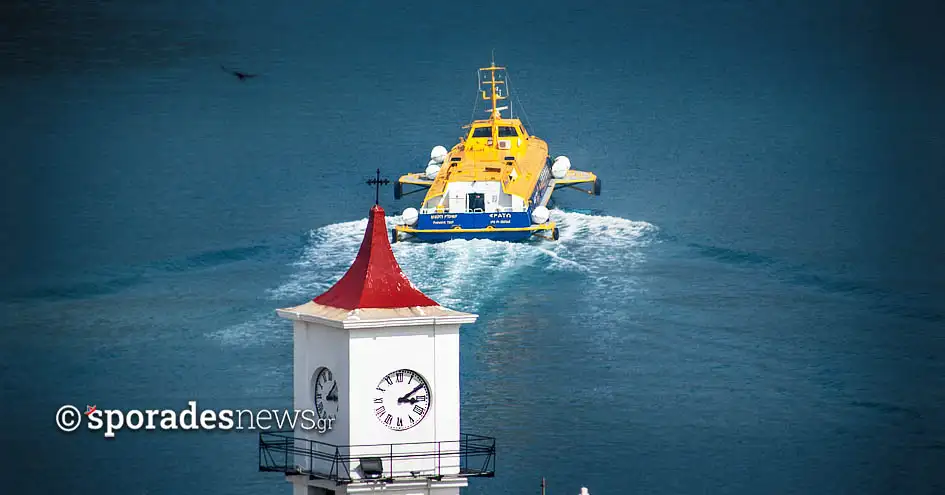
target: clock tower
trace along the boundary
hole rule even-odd
[[[293,431],[260,433],[259,452],[260,470],[282,472],[293,485],[293,495],[332,495],[381,492],[392,495],[458,495],[470,476],[492,476],[494,472],[495,439],[460,432],[459,327],[475,321],[478,315],[443,308],[412,285],[398,265],[388,239],[384,210],[377,204],[370,211],[363,241],[351,268],[327,292],[299,306],[277,310],[278,315],[293,321],[294,409],[304,411]]]

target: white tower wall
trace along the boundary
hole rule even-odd
[[[350,429],[350,445],[364,445],[422,443],[417,445],[400,445],[393,448],[393,455],[433,451],[438,448],[445,451],[458,449],[459,431],[459,369],[458,324],[406,326],[352,330],[350,344],[350,375],[352,392],[350,396],[350,425],[359,425]],[[374,400],[378,383],[385,375],[400,369],[409,369],[418,373],[426,380],[431,392],[431,406],[422,421],[414,427],[401,431],[391,430],[376,418]],[[420,459],[396,460],[390,466],[391,448],[385,445],[373,447],[364,447],[351,452],[354,457],[382,457],[385,472],[400,476],[415,472],[422,474],[458,474],[459,459],[454,456]]]
[[[294,371],[293,375],[294,405],[295,410],[310,410],[315,408],[311,385],[313,374],[321,367],[326,367],[331,370],[338,384],[339,408],[336,420],[331,424],[331,429],[321,433],[317,429],[303,430],[301,422],[297,423],[294,436],[334,445],[349,445],[350,421],[344,412],[349,410],[350,397],[348,376],[349,362],[349,340],[348,331],[313,322],[295,321],[294,326]],[[334,448],[306,442],[296,442],[296,446],[300,448],[326,451],[333,454]],[[325,469],[330,468],[330,461],[321,461]],[[301,462],[309,463],[308,458]],[[313,460],[313,464],[320,462]]]

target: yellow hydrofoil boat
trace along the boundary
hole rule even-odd
[[[404,175],[395,184],[395,199],[424,190],[426,194],[420,208],[407,208],[403,213],[403,223],[392,230],[392,241],[411,237],[423,241],[438,241],[481,238],[497,240],[518,241],[537,236],[558,240],[558,230],[547,206],[555,189],[574,188],[589,194],[600,195],[602,182],[595,174],[571,169],[570,161],[565,155],[552,159],[545,141],[528,133],[519,118],[502,118],[501,111],[510,109],[498,103],[509,98],[507,71],[504,67],[496,67],[494,61],[489,68],[479,68],[479,90],[483,99],[491,101],[490,116],[485,120],[476,120],[465,127],[469,131],[449,152],[441,145],[432,149],[430,162],[424,172]],[[579,185],[591,185],[590,189],[582,189]],[[404,186],[412,186],[412,190],[405,192]]]

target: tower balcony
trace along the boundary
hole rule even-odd
[[[477,477],[494,477],[495,438],[461,432],[459,440],[450,441],[360,445],[336,445],[296,436],[293,431],[280,432],[261,432],[259,438],[259,470],[265,472],[279,472],[288,475],[306,475],[311,479],[327,480],[342,484],[366,481],[384,481],[388,482],[412,480]]]

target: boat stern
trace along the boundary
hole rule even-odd
[[[502,241],[517,241],[526,240],[534,236],[554,240],[558,240],[558,232],[555,222],[549,221],[538,224],[532,222],[528,212],[497,212],[493,213],[438,213],[420,214],[413,225],[397,225],[392,230],[392,243],[413,237],[420,241],[435,242],[457,239],[486,239]]]

